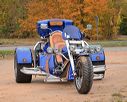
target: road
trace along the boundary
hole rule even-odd
[[[11,46],[0,45],[0,50],[13,50],[18,47],[27,47],[33,49],[34,46],[26,46],[28,45],[24,46],[18,46],[20,45],[15,46],[11,45]],[[105,51],[127,51],[127,47],[104,47]]]
[[[17,45],[19,46],[8,45],[4,46],[6,45],[0,45],[0,50],[13,50],[18,47],[27,47],[33,49],[33,46],[21,46]]]
[[[89,94],[85,95],[82,95],[78,94],[75,88],[74,83],[43,83],[42,77],[38,76],[33,76],[33,78],[32,83],[28,84],[18,84],[15,82],[13,66],[13,58],[6,59],[0,60],[0,102],[127,102],[127,47],[120,47],[116,48],[105,48],[106,59],[106,63],[107,67],[105,78],[102,80],[95,80],[93,84],[92,88]]]

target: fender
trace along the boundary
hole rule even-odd
[[[28,63],[32,63],[32,59],[33,61],[31,50],[28,48],[16,48],[15,50],[17,61],[17,63],[21,64]]]
[[[74,78],[74,75],[73,74],[71,64],[68,72],[68,80],[71,81],[72,80],[73,82]]]
[[[105,61],[105,56],[103,48],[101,51],[93,54],[90,54],[90,57],[92,61]],[[98,58],[97,59],[97,57],[98,57]]]

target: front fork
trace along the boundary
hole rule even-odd
[[[74,77],[76,76],[75,66],[73,56],[70,51],[69,46],[68,40],[65,41],[67,48],[69,59],[71,64],[72,70]]]

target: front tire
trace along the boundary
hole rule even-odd
[[[32,64],[18,64],[17,61],[16,54],[15,52],[14,63],[14,67],[15,75],[15,79],[17,83],[30,83],[32,79],[32,75],[27,75],[22,73],[20,70],[21,69],[24,67],[30,68],[31,66],[32,68]]]
[[[78,58],[76,65],[76,69],[77,75],[75,79],[75,84],[77,91],[81,94],[87,94],[90,90],[92,86],[93,82],[93,68],[92,63],[89,57],[82,56]]]

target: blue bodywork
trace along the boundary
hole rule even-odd
[[[39,21],[37,23],[37,30],[38,32],[41,37],[49,37],[49,32],[51,32],[51,30],[53,31],[58,30],[63,32],[62,35],[63,39],[65,40],[69,39],[82,40],[83,38],[82,34],[78,28],[73,25],[73,21],[69,20],[57,19],[53,19],[49,20],[45,20]],[[53,73],[56,66],[55,63],[55,56],[52,54],[51,54],[49,59],[48,56],[48,55],[43,55],[42,53],[39,57],[39,67],[40,65],[43,71],[46,71],[45,68],[47,58],[49,61],[48,62],[49,70],[50,74],[54,74]],[[93,54],[90,54],[91,61],[98,61],[96,62],[101,61],[105,61],[105,58],[104,51],[102,48],[101,51]],[[68,80],[74,80],[74,77],[72,71],[71,64],[69,69],[68,76]],[[60,22],[61,22],[62,20],[63,24],[62,26],[50,26],[50,24],[49,23],[53,21]],[[63,49],[62,47],[62,52],[67,58],[68,56],[68,52],[66,46]],[[52,30],[47,29],[41,29],[41,24],[46,24],[49,26],[47,27],[51,29]],[[46,43],[43,49],[44,52],[47,52],[47,47],[51,46],[50,45],[48,41],[47,45]],[[97,58],[99,55],[99,60]],[[69,38],[66,37],[69,36]]]
[[[52,75],[54,72],[54,70],[56,66],[55,63],[55,57],[52,53],[52,55],[50,55],[49,62],[48,63],[49,67],[49,71]]]
[[[39,66],[41,66],[42,71],[45,71],[46,62],[47,58],[48,57],[42,54],[39,56]]]
[[[104,50],[102,49],[101,51],[93,54],[90,54],[90,57],[92,61],[105,61],[105,59]],[[99,59],[96,58],[99,57]]]
[[[69,82],[70,81],[75,79],[74,78],[71,65],[70,66],[68,74],[69,72],[68,77]]]
[[[48,63],[50,75],[51,73],[52,75],[55,67],[55,56],[53,54],[47,55],[43,55],[42,53],[39,57],[39,66],[41,67],[42,71],[46,71],[45,66],[46,66],[46,62],[48,59]]]
[[[37,24],[37,28],[38,34],[42,37],[47,38],[45,37],[49,37],[49,33],[52,31],[50,30],[54,31],[58,30],[62,32],[62,36],[64,40],[71,39],[78,40],[82,40],[83,38],[82,34],[78,28],[74,26],[73,27],[73,22],[72,20],[58,19],[52,19],[50,20],[46,20],[38,21]],[[57,66],[56,63],[55,55],[53,54],[47,54],[41,53],[41,54],[39,53],[38,57],[37,55],[38,62],[38,66],[40,66],[41,70],[46,72],[46,61],[48,60],[49,73],[52,74],[54,74],[54,70],[56,67]],[[32,63],[33,58],[32,55],[31,50],[28,48],[16,48],[16,54],[17,62],[20,64],[28,63]],[[93,54],[90,54],[90,57],[92,61],[105,61],[105,58],[104,51],[102,48],[101,51]],[[74,78],[71,65],[70,66],[70,67],[68,71],[68,80],[74,80]],[[67,57],[68,59],[68,53],[67,48],[66,46],[62,48],[62,51],[63,55]],[[51,22],[53,21],[63,22],[62,23],[62,25],[51,26],[50,23]],[[50,44],[48,41],[44,46],[42,50],[47,53],[47,49],[50,45]],[[52,30],[46,29],[41,29],[41,24],[45,24]],[[99,56],[99,59],[96,58]]]
[[[17,63],[21,64],[28,63],[32,63],[32,54],[30,49],[28,48],[17,48],[15,49],[16,53]]]
[[[82,40],[82,35],[79,29],[76,27],[72,25],[68,25],[70,26],[67,26],[64,28],[62,36],[64,40],[70,39],[81,40]],[[68,39],[67,37],[68,35]]]
[[[42,29],[41,28],[41,24],[47,24],[48,26],[48,28],[49,28],[53,31],[58,30],[63,31],[64,28],[69,25],[73,25],[73,21],[72,20],[60,19],[53,19],[49,20],[45,20],[39,21],[37,23],[37,31],[40,36],[44,37],[48,37],[49,36],[49,32],[52,32],[48,29]],[[53,21],[55,21],[60,22],[58,21],[63,22],[63,25],[61,26],[50,26],[50,24],[49,23]]]
[[[56,66],[55,61],[55,56],[53,54],[47,55],[43,55],[42,53],[39,57],[39,65],[41,68],[41,70],[46,72],[45,65],[46,67],[46,61],[48,60],[49,71],[51,75],[52,74],[53,75],[54,74],[54,70]],[[71,64],[69,69],[68,76],[68,80],[74,80],[74,78],[71,66]]]
[[[50,30],[46,29],[41,29],[40,26],[42,24],[46,24],[49,26],[47,27],[53,30],[51,31],[59,30],[63,32],[64,28],[67,26],[73,25],[73,21],[72,20],[58,19],[53,19],[51,20],[46,20],[38,21],[37,24],[37,30],[40,36],[44,37],[48,37],[49,35]],[[46,72],[45,65],[46,67],[46,61],[48,60],[49,71],[51,75],[52,74],[54,73],[55,66],[56,68],[55,60],[55,56],[53,54],[47,55],[41,54],[38,56],[39,62],[38,64],[41,68],[41,70]],[[17,48],[16,51],[17,59],[18,63],[22,64],[27,63],[32,63],[32,54],[30,49],[28,48]],[[49,23],[51,21],[62,21],[63,23],[63,25],[61,26],[50,26]],[[74,78],[72,71],[71,64],[69,69],[68,76],[68,80],[73,80]],[[62,50],[63,54],[66,56],[68,56],[67,48],[65,46]],[[44,47],[43,50],[45,52],[47,52],[47,47],[51,46],[50,45],[49,42],[47,42]],[[79,28],[74,27],[77,29]],[[25,62],[24,60],[25,58]]]

